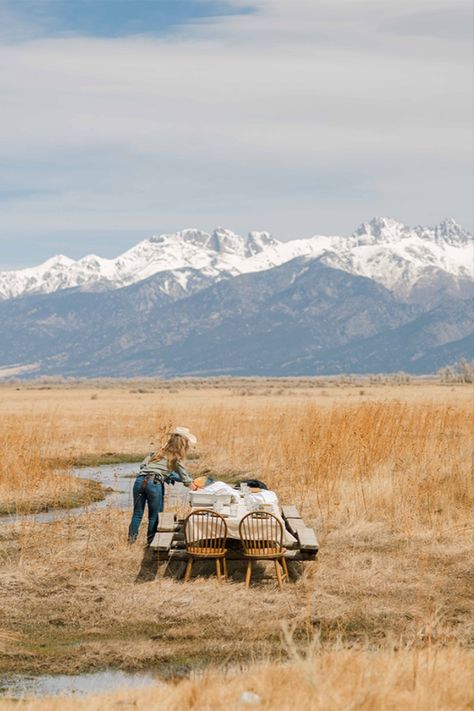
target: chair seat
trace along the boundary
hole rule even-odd
[[[194,552],[187,550],[188,555],[195,557],[210,558],[216,558],[224,556],[227,552],[227,549],[217,550],[213,549],[211,552]]]
[[[244,555],[246,558],[259,559],[268,559],[266,560],[278,559],[284,556],[284,551],[283,551],[279,553],[274,553],[264,554],[260,552],[258,553],[245,552]]]

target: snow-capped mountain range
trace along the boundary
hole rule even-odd
[[[160,290],[170,297],[178,291],[181,298],[220,280],[271,269],[299,257],[318,258],[326,265],[352,274],[367,277],[384,286],[405,302],[431,300],[438,289],[462,297],[474,278],[474,238],[452,219],[445,220],[435,227],[409,227],[393,219],[375,218],[361,225],[349,236],[316,236],[284,242],[276,240],[268,232],[250,232],[245,238],[227,229],[218,228],[212,234],[196,229],[188,229],[172,234],[161,234],[142,241],[113,260],[93,255],[74,260],[62,255],[55,256],[38,266],[21,270],[0,272],[0,300],[7,300],[34,294],[46,294],[73,288],[83,291],[96,292],[121,289],[161,273]]]
[[[390,218],[375,218],[356,229],[349,237],[320,235],[281,243],[266,232],[252,232],[245,238],[221,227],[210,234],[196,229],[150,237],[112,260],[91,255],[75,261],[62,256],[54,257],[38,267],[0,273],[0,378],[16,376],[62,375],[75,377],[112,376],[302,375],[387,372],[434,373],[439,368],[463,358],[474,358],[473,288],[474,244],[472,236],[450,218],[434,228],[408,227]]]

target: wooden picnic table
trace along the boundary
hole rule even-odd
[[[282,519],[286,529],[295,541],[287,546],[284,555],[288,560],[299,561],[310,561],[315,560],[319,547],[314,529],[306,525],[295,506],[291,505],[281,506]],[[185,545],[184,534],[184,519],[178,519],[175,513],[160,513],[158,531],[149,547],[158,553],[160,558],[164,560],[186,560],[188,556]],[[226,556],[227,560],[246,560],[240,545],[234,545],[228,548]],[[227,539],[233,540],[238,544],[238,539]]]

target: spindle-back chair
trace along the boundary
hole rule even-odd
[[[208,509],[197,509],[188,515],[184,523],[184,536],[188,559],[184,581],[189,581],[192,572],[193,560],[197,558],[203,559],[208,558],[216,560],[216,573],[218,580],[221,580],[221,568],[220,563],[222,559],[224,579],[227,579],[227,565],[225,557],[226,551],[227,525],[224,518],[218,513]]]
[[[288,573],[287,564],[284,556],[283,539],[283,527],[281,521],[273,514],[262,511],[254,511],[243,517],[239,525],[239,533],[245,557],[248,558],[246,578],[246,588],[249,589],[252,573],[252,560],[274,560],[277,579],[281,591],[283,579],[288,580]],[[280,571],[280,563],[285,575]]]

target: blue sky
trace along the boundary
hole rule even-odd
[[[100,37],[121,37],[136,34],[152,34],[158,36],[171,32],[181,25],[191,23],[200,19],[233,14],[245,14],[252,11],[251,5],[232,6],[227,3],[216,0],[33,0],[4,0],[2,4],[19,25],[27,25],[31,27],[30,36],[41,36],[56,37],[76,35],[86,35]]]
[[[0,268],[15,268],[36,263],[60,252],[76,258],[91,252],[112,257],[150,234],[194,226],[209,230],[219,224],[241,232],[265,228],[282,240],[320,233],[347,233],[374,215],[389,215],[410,224],[433,224],[450,215],[472,230],[472,96],[471,3],[461,0],[221,0],[0,0]]]

